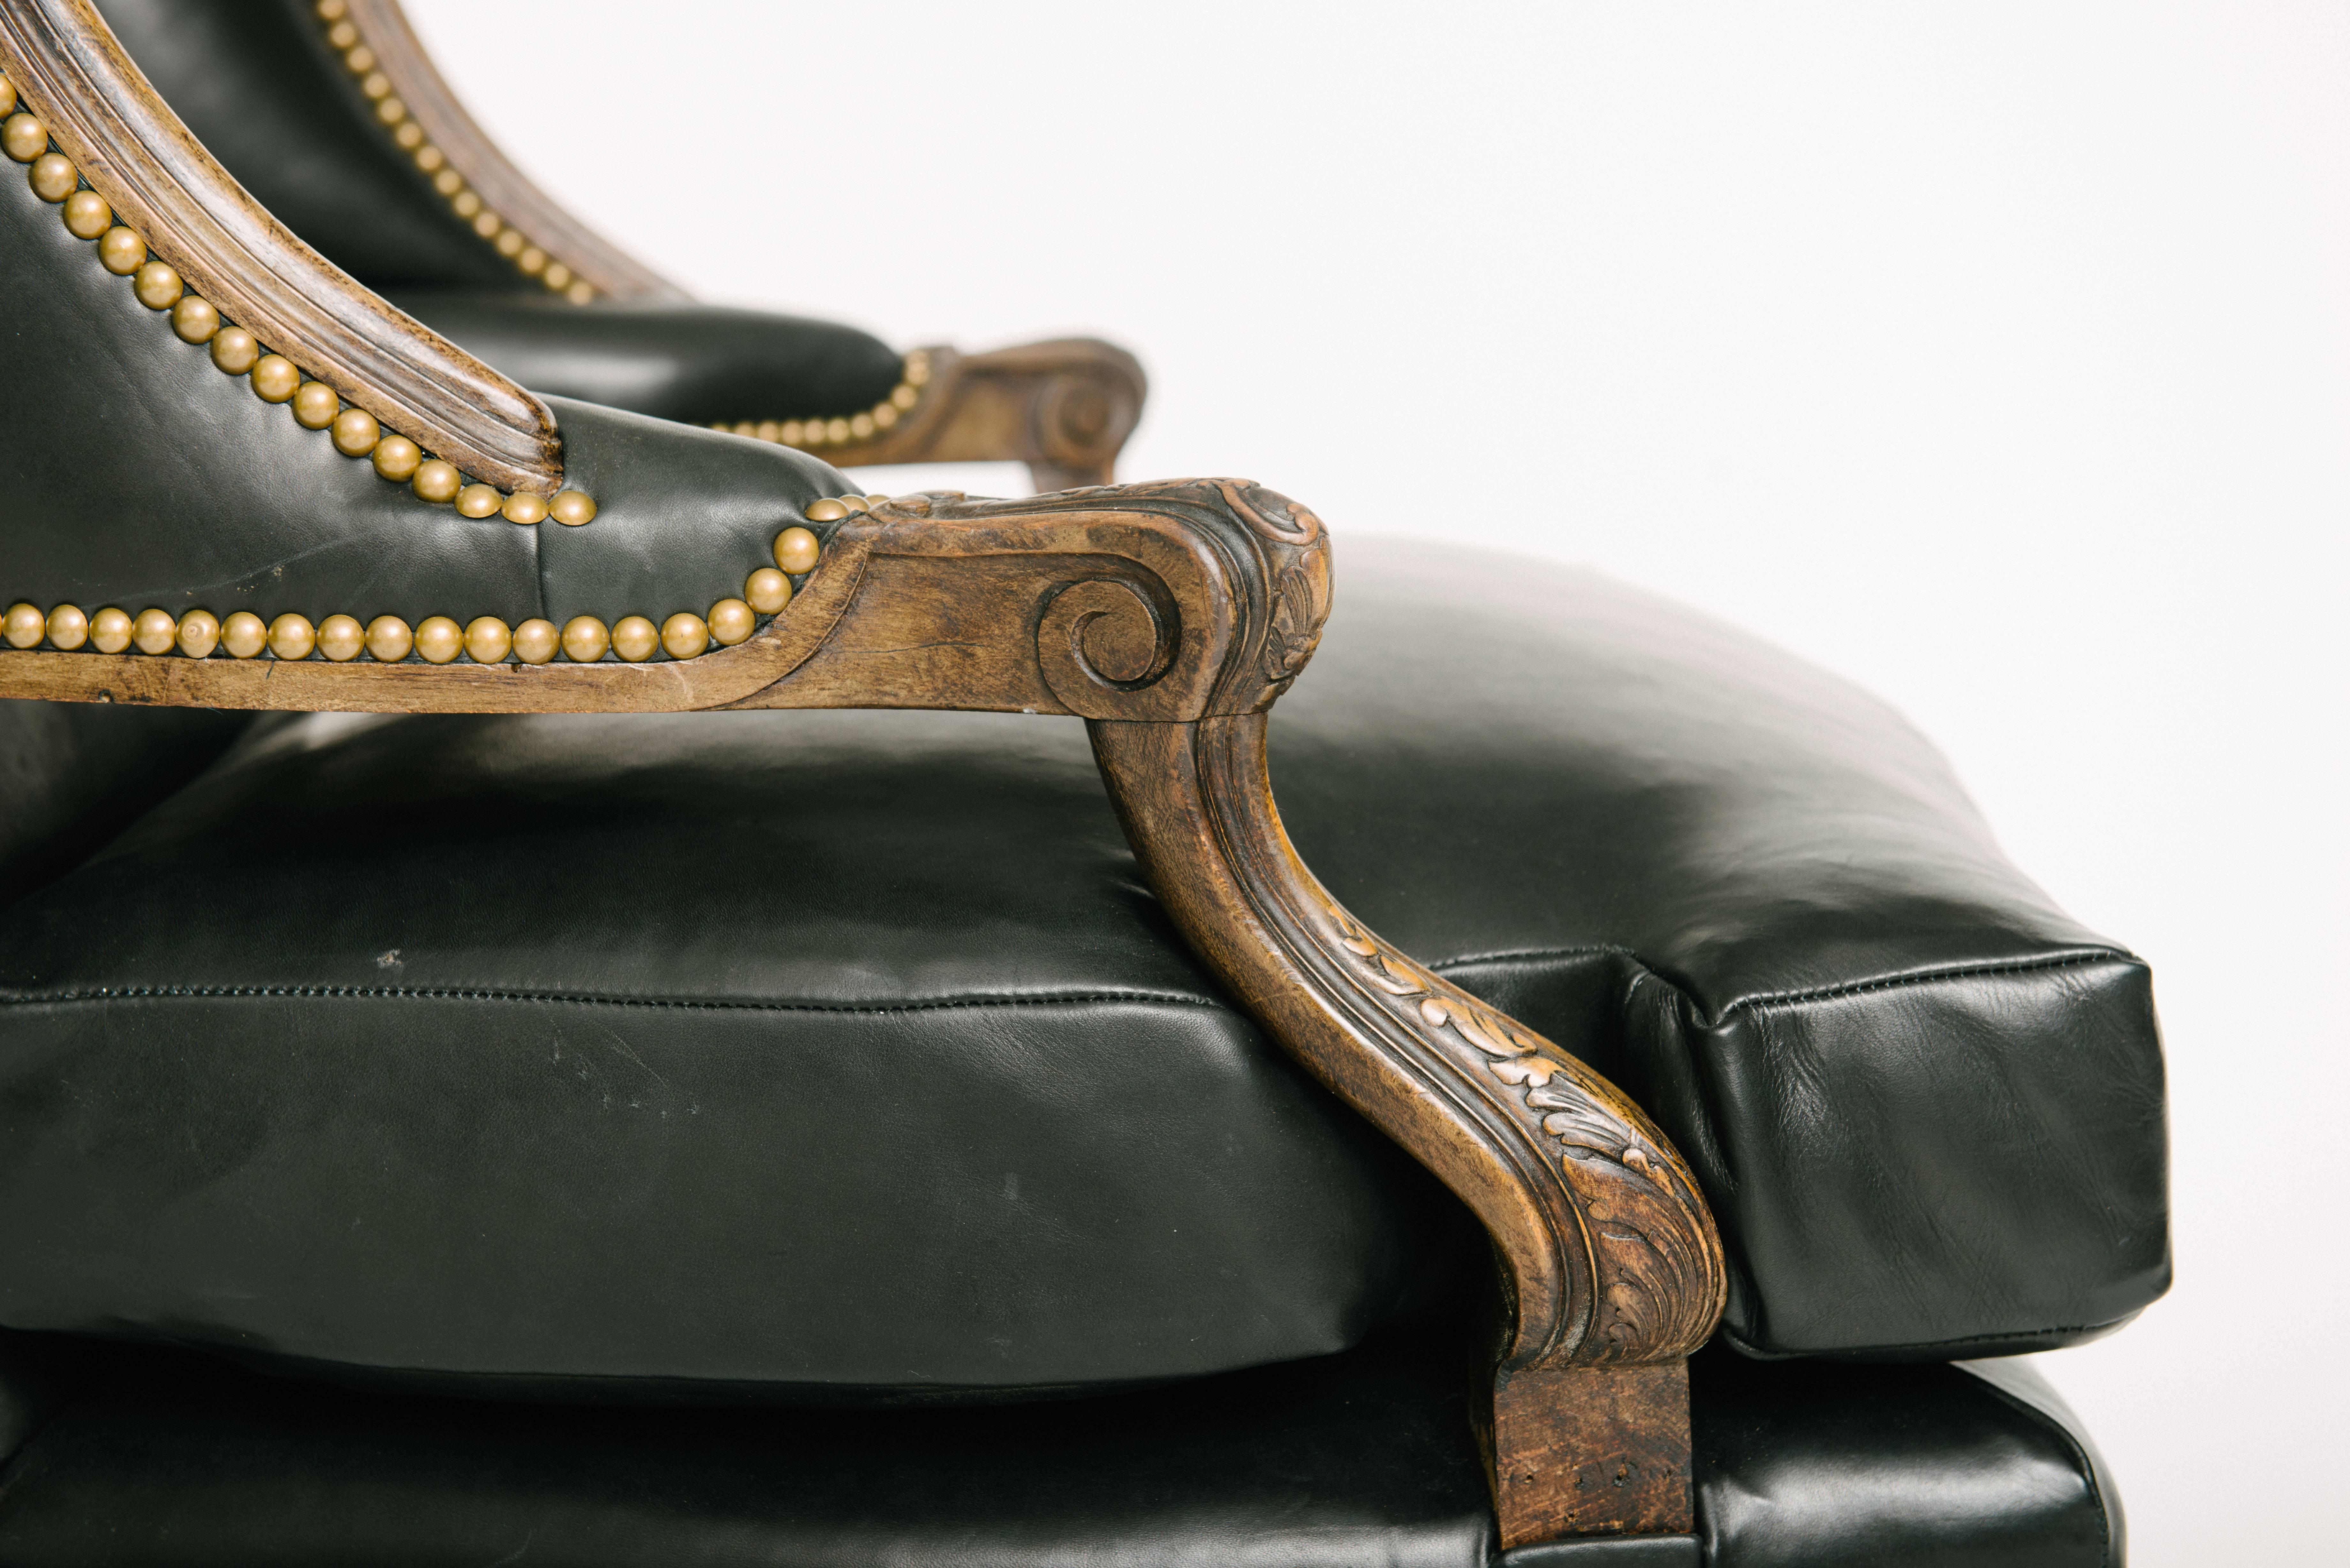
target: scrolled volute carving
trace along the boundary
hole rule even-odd
[[[1162,581],[1130,577],[1092,577],[1063,587],[1054,593],[1039,619],[1036,641],[1038,666],[1055,694],[1076,711],[1094,703],[1097,691],[1139,692],[1158,682],[1172,663],[1179,640],[1180,617]]]
[[[1116,375],[1105,367],[1074,370],[1045,379],[1037,391],[1031,413],[1031,444],[1045,462],[1072,468],[1100,463],[1104,452],[1114,453],[1140,418],[1141,389],[1138,378]]]
[[[1166,722],[1260,711],[1284,691],[1313,654],[1330,607],[1327,531],[1310,511],[1247,480],[1205,479],[1079,489],[1019,500],[976,500],[947,491],[896,498],[849,526],[843,537],[869,540],[876,556],[1024,556],[1035,567],[1018,592],[1032,594],[1035,668],[1058,705],[1091,719]]]

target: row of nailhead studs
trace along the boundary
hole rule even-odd
[[[226,375],[249,375],[255,394],[270,404],[290,403],[296,421],[311,430],[329,430],[336,449],[348,456],[370,458],[378,474],[390,481],[409,482],[415,495],[432,504],[454,503],[462,514],[477,519],[499,513],[518,524],[534,524],[552,515],[559,523],[578,526],[594,518],[597,504],[584,493],[568,489],[550,498],[522,491],[508,495],[484,483],[467,484],[452,463],[425,455],[409,437],[382,431],[374,415],[343,402],[338,393],[325,382],[305,379],[290,360],[265,350],[251,333],[226,321],[213,304],[187,291],[175,269],[151,254],[142,237],[117,223],[104,198],[81,184],[78,169],[52,145],[46,125],[29,111],[16,111],[17,89],[4,75],[0,78],[0,151],[29,166],[29,183],[43,200],[62,204],[65,225],[78,238],[97,240],[100,264],[114,274],[130,277],[137,298],[151,309],[169,312],[174,334],[192,345],[210,345],[212,361]]]
[[[376,117],[460,218],[525,275],[538,278],[546,287],[578,305],[596,298],[597,290],[495,213],[487,209],[480,194],[468,187],[442,150],[427,141],[423,129],[412,119],[348,13],[348,0],[316,0],[315,14],[327,26],[326,38],[373,105]]]
[[[16,86],[0,74],[0,151],[29,167],[34,193],[46,202],[64,202],[67,227],[77,238],[99,241],[99,266],[131,281],[131,290],[147,309],[172,312],[172,328],[184,343],[212,343],[212,362],[228,376],[250,376],[260,402],[292,402],[295,422],[309,431],[331,431],[336,452],[373,462],[384,480],[406,480],[421,501],[452,502],[465,517],[487,517],[494,512],[524,525],[550,517],[576,527],[595,516],[595,501],[571,488],[551,498],[520,491],[508,496],[493,484],[467,484],[455,464],[429,457],[407,436],[385,432],[367,409],[345,406],[341,394],[323,381],[305,381],[290,358],[265,351],[257,338],[223,317],[213,302],[191,293],[172,265],[149,254],[145,240],[117,223],[102,194],[82,185],[82,171],[49,143],[48,126],[16,107]]]
[[[743,642],[758,629],[758,617],[779,613],[792,597],[792,577],[814,570],[821,548],[813,532],[796,524],[780,532],[772,547],[776,565],[751,573],[743,597],[721,599],[705,617],[678,611],[657,627],[645,616],[629,616],[609,627],[593,616],[575,616],[558,630],[550,621],[536,618],[511,628],[497,617],[479,617],[461,628],[451,617],[430,617],[412,629],[397,616],[380,616],[364,625],[349,615],[331,615],[315,627],[302,615],[287,612],[266,623],[250,611],[234,612],[224,620],[194,608],[177,618],[156,607],[135,617],[111,606],[91,614],[68,603],[44,613],[29,601],[14,604],[0,618],[0,636],[12,649],[32,649],[46,640],[58,649],[120,653],[134,646],[142,653],[208,658],[218,649],[239,659],[268,653],[282,661],[320,657],[341,663],[367,654],[379,662],[400,662],[413,654],[432,664],[447,664],[463,655],[476,663],[546,664],[560,654],[573,662],[599,662],[608,651],[628,662],[642,662],[660,649],[677,660]],[[849,506],[826,498],[806,509],[816,521],[845,516]],[[882,498],[849,497],[858,511]]]
[[[918,403],[932,374],[927,354],[918,349],[905,357],[901,380],[888,397],[870,410],[851,416],[802,420],[716,422],[709,428],[806,450],[866,441],[889,429]]]

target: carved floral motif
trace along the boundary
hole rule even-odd
[[[1721,1263],[1690,1171],[1635,1106],[1583,1064],[1385,944],[1337,905],[1324,899],[1328,938],[1356,978],[1387,1000],[1390,1013],[1455,1061],[1506,1087],[1490,1092],[1551,1142],[1551,1160],[1577,1200],[1596,1290],[1591,1323],[1567,1359],[1586,1365],[1641,1361],[1685,1354],[1709,1334],[1724,1289]]]

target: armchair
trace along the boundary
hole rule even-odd
[[[817,452],[839,466],[970,461],[1021,461],[1041,491],[1110,482],[1117,454],[1139,421],[1147,382],[1132,355],[1096,339],[1062,339],[970,355],[942,345],[899,353],[854,327],[775,314],[701,305],[571,216],[514,166],[456,99],[392,0],[107,0],[98,8],[138,67],[210,151],[277,219],[362,284],[533,390],[619,407]]]
[[[864,495],[807,455],[524,391],[292,243],[151,95],[85,0],[0,0],[5,149],[29,174],[0,184],[0,284],[20,306],[22,404],[0,437],[1,691],[18,745],[0,925],[0,1555],[12,1562],[548,1558],[1483,1563],[2006,1561],[2118,1563],[2119,1515],[2090,1448],[2044,1386],[1950,1357],[2065,1343],[2125,1320],[2164,1285],[2159,1068],[2143,965],[2069,924],[2002,861],[1930,753],[1865,699],[1618,589],[1366,550],[1351,648],[1319,650],[1336,582],[1328,533],[1312,513],[1243,480],[1183,481],[1003,501]],[[1327,878],[1308,872],[1272,801],[1276,769]]]

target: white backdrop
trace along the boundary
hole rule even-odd
[[[987,347],[1075,330],[1115,337],[1143,358],[1154,389],[1124,476],[1244,472],[1306,501],[1346,534],[1406,531],[1592,563],[1760,630],[1891,698],[1948,749],[2012,855],[2079,917],[2153,961],[2172,1066],[2178,1288],[2116,1338],[2040,1359],[2087,1418],[2120,1477],[2140,1567],[2333,1558],[2318,1511],[2344,1461],[2344,1189],[2350,1185],[2345,751],[2350,546],[2350,7],[2262,3],[1664,5],[913,3],[854,6],[689,0],[408,0],[414,20],[480,118],[533,174],[603,231],[702,296],[853,320],[896,342]],[[920,478],[1016,493],[1016,468]]]

